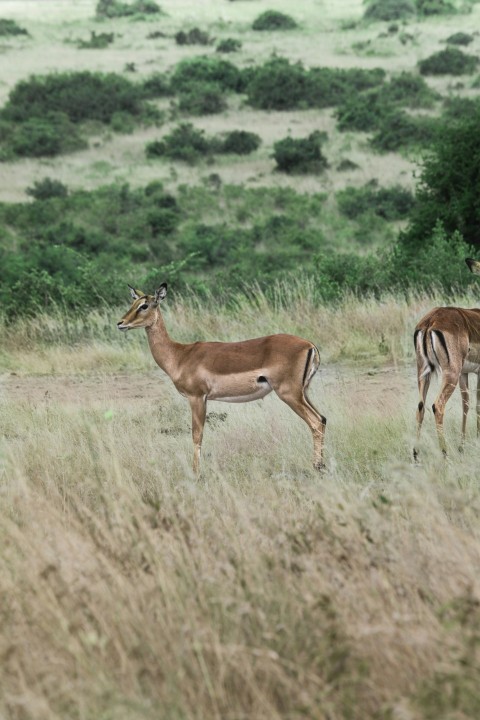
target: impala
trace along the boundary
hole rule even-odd
[[[306,391],[312,378],[319,366],[320,359],[318,350],[311,342],[292,335],[279,334],[238,342],[200,342],[181,344],[171,339],[167,332],[159,306],[167,292],[167,285],[163,282],[152,297],[129,286],[133,302],[127,313],[116,326],[122,331],[145,327],[151,352],[155,361],[170,378],[178,392],[189,400],[192,416],[192,433],[194,448],[193,471],[198,475],[203,432],[206,416],[207,401],[214,400],[228,402],[247,402],[263,398],[273,390],[290,408],[306,422],[312,432],[314,448],[314,468],[319,469],[323,468],[322,451],[326,420],[312,405],[306,397]]]
[[[418,384],[420,399],[417,410],[417,442],[419,438],[425,411],[425,404],[431,378],[433,372],[441,372],[441,384],[439,392],[432,407],[435,419],[437,433],[441,450],[445,455],[447,450],[443,425],[446,405],[458,382],[461,391],[463,411],[462,424],[462,450],[465,439],[466,425],[469,406],[468,373],[477,374],[477,436],[480,435],[480,309],[467,309],[455,307],[437,307],[428,312],[417,324],[414,334],[414,343],[416,352]],[[467,257],[466,262],[472,273],[480,274],[480,262]],[[418,451],[414,448],[414,458],[417,458]]]

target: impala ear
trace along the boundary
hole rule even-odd
[[[155,302],[157,303],[163,300],[165,297],[167,293],[167,284],[163,282],[155,292]]]
[[[466,258],[465,261],[472,273],[480,275],[480,261],[475,260],[471,258]]]
[[[141,291],[136,290],[134,287],[128,284],[128,285],[132,299],[136,300],[137,299],[144,296],[144,293]]]

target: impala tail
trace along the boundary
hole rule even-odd
[[[414,343],[417,356],[421,361],[421,368],[419,374],[419,380],[435,372],[441,372],[441,370],[450,364],[450,355],[444,333],[437,329],[426,328],[416,329],[414,336]]]

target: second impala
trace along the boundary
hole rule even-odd
[[[312,432],[314,449],[314,467],[320,470],[323,466],[322,454],[326,420],[311,404],[306,395],[307,388],[320,363],[319,351],[310,341],[288,334],[279,334],[238,342],[197,342],[189,344],[183,344],[173,341],[168,334],[158,305],[166,296],[167,286],[164,282],[153,295],[147,295],[129,285],[133,302],[129,310],[116,327],[124,331],[136,328],[145,328],[151,352],[156,362],[171,379],[179,393],[188,399],[192,414],[192,432],[194,448],[193,470],[198,475],[203,432],[206,416],[207,401],[246,402],[263,398],[273,390],[292,410],[304,420]]]

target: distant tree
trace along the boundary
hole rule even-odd
[[[461,118],[455,122],[451,119],[443,124],[438,131],[430,152],[423,163],[416,194],[416,204],[412,211],[410,225],[401,237],[401,243],[406,246],[417,247],[424,243],[431,235],[439,220],[449,235],[457,230],[468,244],[480,244],[480,145],[478,141],[480,122],[480,107],[476,113],[466,118]]]

